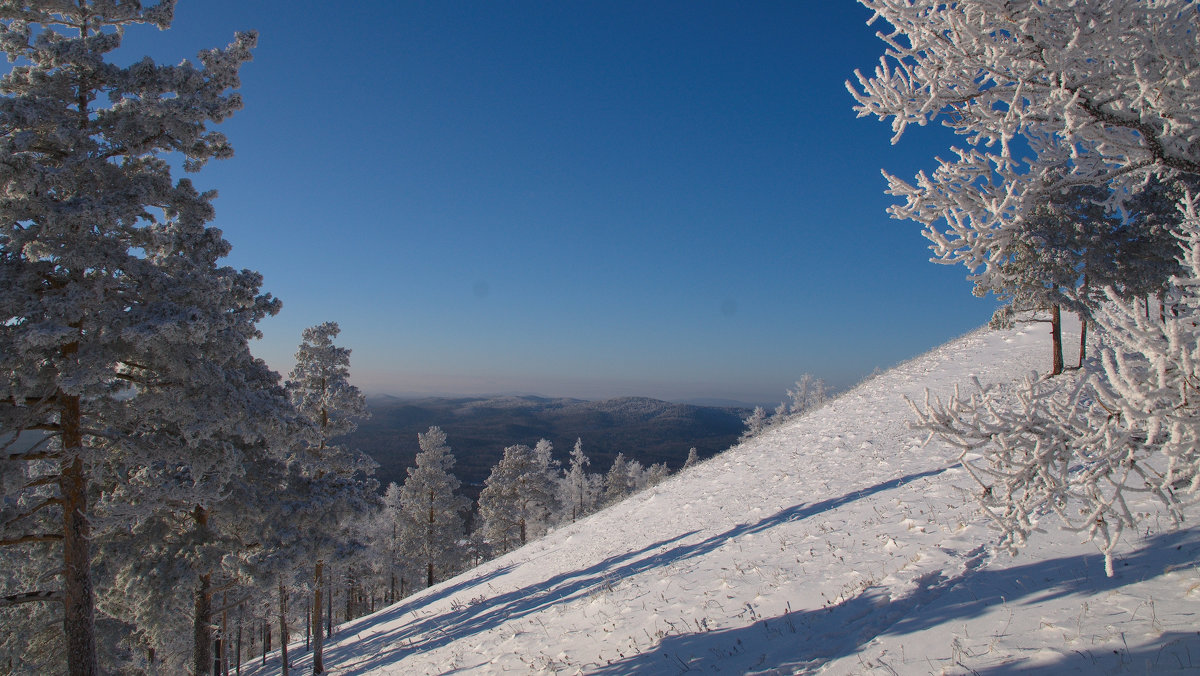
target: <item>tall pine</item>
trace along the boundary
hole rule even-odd
[[[464,535],[463,513],[469,506],[468,501],[457,494],[461,482],[451,473],[455,461],[442,430],[434,425],[426,433],[418,434],[420,450],[416,457],[416,466],[409,469],[400,496],[402,526],[407,553],[419,566],[424,574],[426,586],[432,586],[438,578],[443,578],[454,572],[462,559],[460,542]]]
[[[115,461],[131,467],[149,461],[178,462],[225,473],[237,466],[227,447],[205,441],[227,431],[223,408],[236,402],[240,382],[229,374],[246,362],[248,340],[257,336],[256,321],[277,311],[277,302],[259,293],[260,275],[217,265],[230,247],[211,226],[213,193],[197,191],[188,179],[173,180],[167,154],[182,155],[184,170],[197,171],[210,159],[232,156],[226,137],[207,128],[240,108],[238,70],[249,58],[256,36],[240,33],[228,48],[200,53],[199,62],[160,67],[148,58],[123,68],[105,61],[129,27],[144,23],[166,30],[173,17],[173,1],[149,5],[111,0],[30,0],[0,3],[0,47],[13,65],[0,79],[0,298],[0,369],[7,375],[0,396],[0,480],[6,498],[0,544],[23,549],[15,558],[38,557],[38,568],[61,573],[5,580],[0,606],[56,603],[64,637],[56,652],[64,664],[47,667],[77,675],[98,673],[93,566],[94,507],[91,499],[101,487],[98,473]],[[187,432],[165,445],[140,443],[158,425]],[[21,632],[24,622],[3,622]]]

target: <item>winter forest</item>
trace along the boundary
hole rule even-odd
[[[339,669],[325,654],[341,625],[395,604],[642,493],[701,474],[695,449],[680,469],[620,455],[609,468],[592,468],[582,438],[568,452],[545,441],[506,447],[474,504],[462,496],[451,439],[437,426],[418,436],[420,452],[402,484],[378,485],[371,458],[342,442],[366,413],[365,398],[350,380],[351,355],[332,320],[299,335],[295,369],[283,377],[251,352],[260,322],[281,309],[258,273],[223,265],[231,247],[214,221],[213,196],[179,175],[232,156],[234,142],[211,128],[241,109],[239,69],[252,58],[258,36],[250,32],[174,66],[144,60],[118,67],[109,58],[127,32],[170,28],[174,0],[27,0],[0,3],[0,45],[10,65],[0,80],[0,292],[3,296],[0,353],[5,378],[0,410],[0,674],[241,674],[244,664],[286,674],[299,651],[314,675]],[[963,266],[976,295],[999,299],[993,330],[1046,327],[1046,369],[1023,379],[993,383],[964,370],[954,392],[913,393],[904,404],[905,426],[929,445],[953,449],[952,466],[970,485],[969,511],[984,522],[971,545],[1026,554],[1064,528],[1100,554],[1105,578],[1119,577],[1122,549],[1154,528],[1188,528],[1200,485],[1200,6],[1193,0],[1097,0],[1093,2],[859,0],[872,11],[883,53],[874,72],[853,72],[846,107],[889,124],[899,144],[910,126],[945,125],[960,141],[931,172],[907,178],[886,174],[894,218],[919,223],[938,263]],[[759,407],[747,418],[741,447],[775,448],[796,424],[838,403],[823,381],[804,374],[773,414]],[[618,673],[627,648],[605,665],[547,661],[529,672]],[[632,662],[626,672],[683,673],[693,669],[688,659],[667,653],[662,662]],[[737,666],[758,673],[793,673],[820,666],[815,662],[772,662]],[[842,612],[862,588],[849,584],[825,609],[851,623],[866,613]],[[876,485],[890,490],[944,471],[921,468]],[[646,637],[648,655],[672,639],[673,626]],[[489,602],[482,595],[451,601],[454,613]],[[621,585],[618,575],[592,591],[597,598]],[[738,611],[757,623],[754,595]],[[789,604],[774,632],[797,617]],[[588,539],[587,530],[571,530],[573,547]],[[713,629],[693,616],[694,636]]]

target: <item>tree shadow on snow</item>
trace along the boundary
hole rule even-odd
[[[1175,673],[1200,673],[1200,632],[1166,632],[1152,642],[1134,649],[1108,650],[1075,650],[1057,649],[1063,655],[1058,659],[1049,661],[1020,659],[992,667],[975,669],[974,673],[984,676],[1007,676],[1012,675],[1055,676],[1066,673],[1103,674],[1138,673],[1152,674]]]
[[[1098,554],[1058,558],[1002,569],[985,569],[982,546],[971,554],[962,572],[951,578],[934,571],[915,580],[915,588],[898,598],[891,598],[886,588],[870,587],[854,597],[830,606],[759,619],[752,625],[730,629],[665,636],[648,652],[626,656],[588,672],[595,674],[680,674],[695,670],[740,672],[762,670],[768,673],[802,673],[834,659],[851,655],[877,636],[909,634],[981,615],[996,606],[1032,606],[1073,594],[1085,596],[1111,590],[1160,575],[1165,570],[1196,565],[1200,560],[1200,530],[1159,534],[1145,540],[1143,546],[1118,560],[1114,578],[1103,575],[1103,557]],[[1091,663],[1137,669],[1148,663],[1162,669],[1191,669],[1200,664],[1200,634],[1166,633],[1151,645],[1110,654],[1070,653],[1050,666],[1021,660],[993,667],[985,673],[1060,673],[1065,670],[1095,671]],[[947,660],[951,653],[949,634],[946,638]]]
[[[434,596],[422,596],[340,627],[337,634],[344,637],[371,630],[371,625],[382,625],[411,615],[411,619],[392,630],[326,646],[326,664],[337,665],[339,674],[360,674],[383,665],[399,662],[407,655],[437,648],[462,638],[588,595],[605,593],[626,578],[712,552],[738,537],[764,531],[786,522],[796,521],[837,508],[857,500],[945,471],[941,468],[912,474],[820,502],[793,506],[755,523],[741,524],[696,543],[680,543],[699,532],[694,530],[650,545],[639,550],[613,556],[585,569],[562,573],[537,584],[499,594],[490,591],[487,582],[510,569],[497,570],[482,578],[472,578],[436,592]],[[467,598],[453,602],[450,611],[435,614],[424,609],[436,601],[451,598],[463,593]]]

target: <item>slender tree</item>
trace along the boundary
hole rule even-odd
[[[308,424],[296,452],[314,496],[321,496],[311,504],[315,520],[311,525],[315,564],[312,576],[313,674],[324,674],[323,648],[325,633],[323,618],[327,558],[333,554],[339,535],[339,528],[352,510],[350,504],[364,499],[366,486],[358,479],[373,473],[374,464],[361,453],[335,444],[334,440],[357,429],[357,421],[367,415],[365,398],[349,381],[350,350],[333,344],[341,328],[334,322],[327,322],[304,330],[296,358],[297,362],[286,384],[293,404]]]
[[[60,563],[43,562],[43,569],[62,571],[48,589],[42,577],[23,579],[0,593],[6,606],[31,602],[60,604],[64,639],[58,650],[70,675],[98,673],[93,567],[93,498],[100,488],[97,473],[116,459],[130,466],[140,457],[230,468],[225,449],[202,442],[225,424],[218,413],[233,382],[225,376],[230,361],[240,362],[259,319],[278,310],[277,302],[259,293],[259,275],[217,266],[230,247],[211,226],[213,193],[199,193],[188,180],[173,181],[165,155],[178,152],[187,171],[199,170],[207,160],[233,154],[224,136],[206,128],[240,108],[238,70],[249,58],[256,36],[240,33],[228,48],[201,53],[199,63],[160,67],[147,58],[126,68],[105,62],[130,25],[170,26],[174,3],[168,0],[145,8],[138,2],[33,0],[0,4],[0,47],[14,64],[0,79],[0,182],[0,286],[5,312],[0,328],[0,366],[7,376],[0,398],[0,481],[20,512],[5,514],[0,544],[27,548],[28,556],[46,556],[52,543]],[[140,445],[139,431],[161,424],[188,430],[189,436],[171,447]],[[31,446],[24,446],[31,432],[45,434]],[[19,631],[24,622],[4,622]]]
[[[446,434],[436,426],[418,436],[420,451],[416,457],[416,467],[408,469],[408,476],[400,493],[401,517],[404,542],[409,555],[423,567],[426,587],[433,586],[437,577],[447,575],[457,568],[462,558],[460,542],[464,535],[463,513],[469,506],[469,502],[457,494],[460,483],[452,472],[455,460],[446,441]]]

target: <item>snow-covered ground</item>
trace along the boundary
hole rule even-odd
[[[955,463],[956,452],[936,442],[927,445],[906,425],[911,413],[903,397],[923,398],[926,387],[944,395],[976,374],[984,382],[1010,381],[1050,361],[1045,324],[1004,331],[976,331],[868,381],[824,407],[679,474],[648,491],[373,615],[341,626],[326,650],[326,664],[334,674],[551,673],[623,674],[741,673],[1129,673],[1200,672],[1200,529],[1171,532],[1167,520],[1151,517],[1141,538],[1127,535],[1109,579],[1095,547],[1046,518],[1045,528],[1017,558],[989,550],[994,534],[976,512],[970,478]],[[308,671],[309,655],[296,647],[295,665]],[[278,658],[250,673],[278,673]]]

